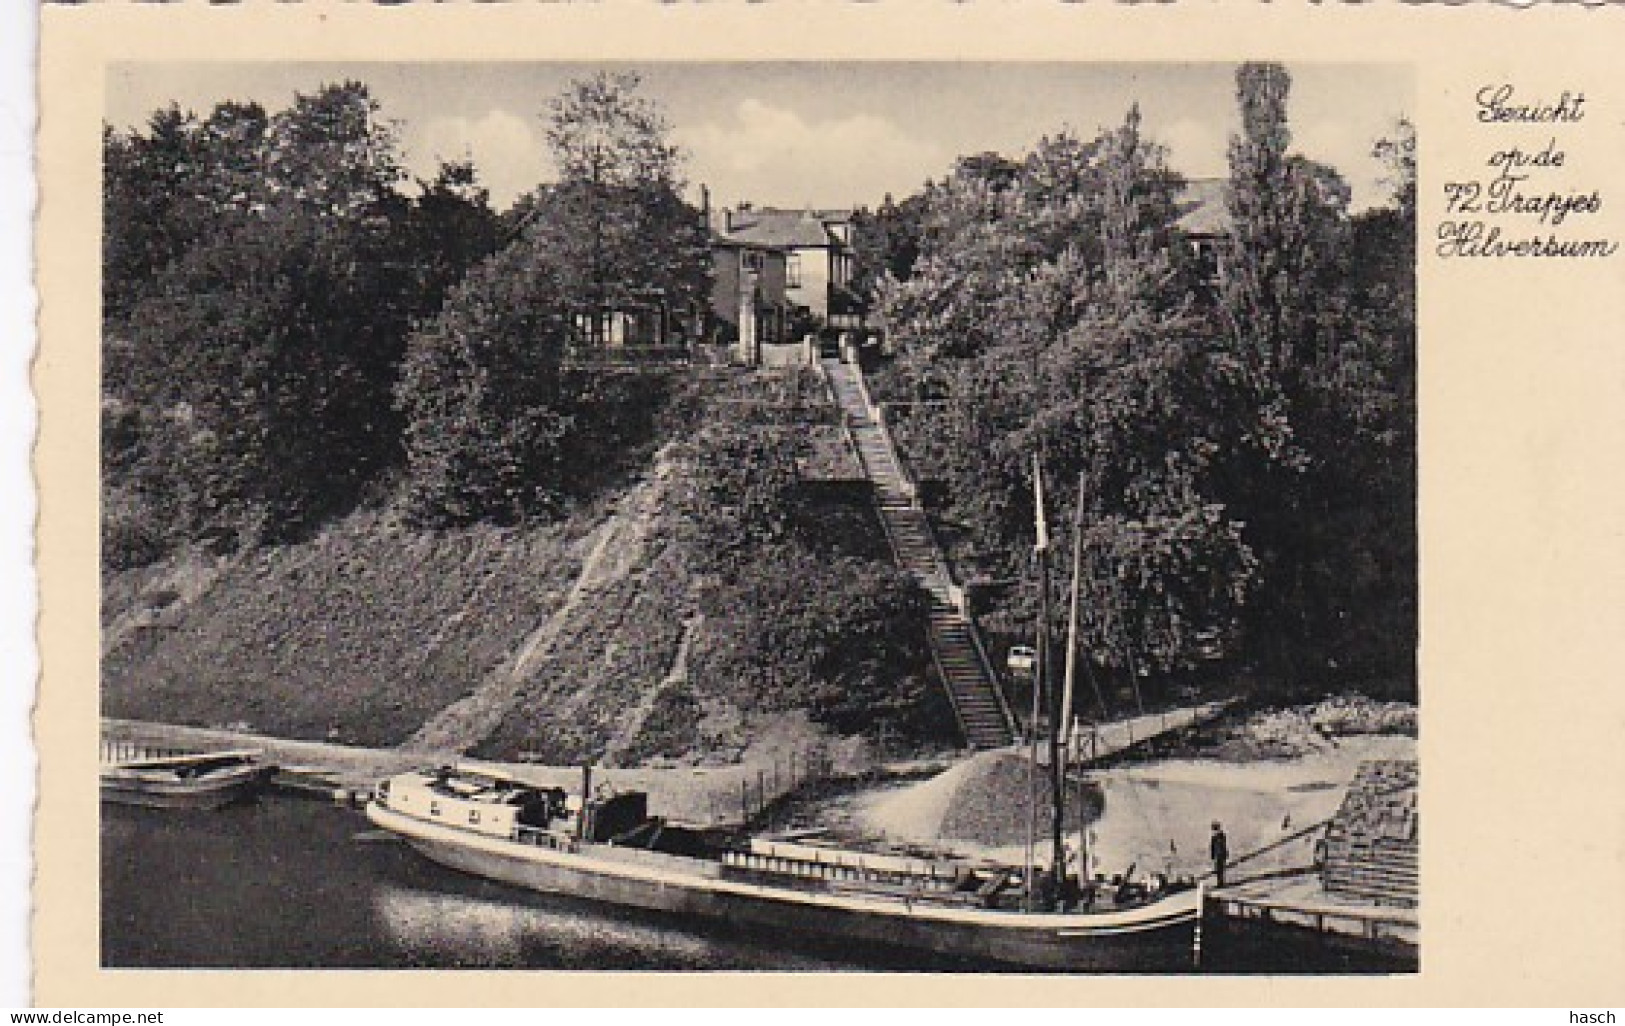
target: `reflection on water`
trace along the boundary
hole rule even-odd
[[[409,964],[423,966],[501,967],[523,966],[586,969],[772,969],[810,971],[858,968],[855,964],[821,959],[802,952],[765,949],[749,940],[716,933],[716,924],[708,924],[705,934],[690,932],[659,916],[490,886],[492,894],[478,895],[423,890],[383,883],[372,894],[378,930]]]
[[[373,904],[380,930],[403,955],[414,964],[449,964],[495,966],[559,964],[600,967],[649,964],[665,967],[709,968],[716,952],[714,943],[695,935],[649,924],[621,920],[583,910],[535,907],[518,896],[504,896],[501,900],[449,893],[417,890],[384,883],[374,891]]]
[[[508,888],[436,867],[399,842],[379,839],[357,812],[306,802],[275,799],[212,813],[103,806],[101,819],[102,963],[108,966],[193,967],[519,967],[581,969],[766,969],[827,970],[859,968],[834,956],[775,950],[758,939],[715,932],[697,933],[667,919]]]

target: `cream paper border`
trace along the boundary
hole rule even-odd
[[[299,4],[47,6],[42,13],[39,263],[43,296],[42,345],[34,377],[41,398],[39,556],[43,601],[34,1001],[46,1006],[309,1005],[1221,1005],[1532,1004],[1575,1007],[1625,1004],[1625,688],[1619,638],[1625,623],[1625,258],[1566,263],[1435,260],[1426,235],[1442,214],[1442,179],[1482,161],[1494,140],[1469,119],[1470,98],[1480,85],[1509,80],[1530,96],[1583,88],[1592,103],[1588,122],[1564,137],[1609,204],[1586,233],[1625,237],[1625,10],[1576,8],[1153,6],[877,4],[658,5],[610,2],[600,6]],[[1418,976],[1383,978],[1099,978],[742,974],[579,974],[562,972],[106,971],[97,968],[97,440],[99,123],[108,61],[162,59],[635,59],[1382,60],[1415,64],[1421,151],[1420,344],[1422,599],[1423,954]]]

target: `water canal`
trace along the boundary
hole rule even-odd
[[[104,804],[101,809],[101,965],[112,968],[424,968],[607,970],[986,971],[988,967],[736,931],[712,922],[696,928],[668,916],[519,890],[446,870],[377,831],[355,810],[308,800],[269,796],[254,804],[213,811],[159,810]],[[1211,931],[1201,971],[1223,973],[1392,972],[1399,966],[1334,953],[1301,936]]]

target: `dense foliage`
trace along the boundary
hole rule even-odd
[[[962,575],[1010,582],[1030,575],[1036,456],[1057,563],[1078,551],[1087,664],[1108,694],[1143,702],[1220,675],[1291,692],[1363,687],[1413,693],[1416,634],[1414,136],[1404,122],[1375,148],[1391,167],[1392,202],[1357,214],[1337,173],[1292,152],[1285,69],[1248,64],[1236,78],[1241,128],[1230,146],[1226,236],[1196,243],[1179,228],[1187,193],[1131,109],[1118,127],[1089,138],[1063,131],[1018,158],[970,153],[918,194],[855,214],[858,306],[873,305],[899,354],[874,384],[929,493]],[[370,495],[398,498],[417,527],[545,520],[638,461],[666,423],[669,379],[608,368],[609,349],[692,333],[711,286],[706,226],[682,198],[682,163],[664,116],[631,74],[599,74],[573,83],[546,108],[548,146],[558,173],[499,216],[469,163],[445,163],[431,179],[407,184],[396,130],[361,83],[330,84],[278,111],[228,101],[202,116],[169,107],[137,130],[104,132],[103,554],[111,567],[144,563],[192,542],[239,549],[301,536]],[[697,688],[661,700],[693,716],[706,687],[760,711],[800,708],[839,730],[935,727],[922,591],[885,561],[868,506],[808,488],[809,426],[835,431],[794,378],[793,401],[767,402],[775,383],[753,376],[747,387],[763,402],[688,410],[657,572],[626,583],[621,610],[600,626],[638,641],[606,662],[631,694],[662,676],[684,633],[675,608],[698,613],[691,657]],[[1038,609],[1031,587],[1008,589],[984,621],[1007,641],[1031,641]],[[1054,630],[1067,611],[1057,573]]]
[[[733,406],[733,423],[715,422],[687,443],[680,489],[671,497],[679,544],[700,583],[697,605],[701,618],[690,655],[690,672],[696,684],[745,708],[762,711],[804,709],[816,721],[848,734],[890,729],[914,738],[939,735],[949,726],[939,693],[929,682],[930,655],[925,630],[928,597],[914,580],[896,569],[883,551],[878,560],[842,534],[881,531],[879,524],[842,516],[838,507],[813,505],[797,466],[806,453],[806,423],[785,423],[782,408],[747,412]]]
[[[329,85],[273,114],[256,104],[223,102],[204,118],[174,107],[156,112],[142,130],[104,132],[104,552],[113,567],[143,563],[191,541],[231,546],[296,537],[379,487],[402,478],[410,515],[429,526],[550,514],[570,491],[592,487],[646,436],[663,389],[562,367],[571,344],[612,310],[637,310],[684,327],[707,290],[709,265],[699,215],[680,200],[679,162],[657,108],[637,94],[636,76],[602,75],[573,83],[552,105],[549,137],[561,175],[499,219],[469,162],[443,164],[434,178],[406,185],[396,129],[360,82]]]
[[[449,298],[441,314],[412,335],[398,388],[399,404],[404,415],[410,508],[427,522],[464,523],[482,519],[515,520],[545,508],[556,496],[562,445],[571,425],[562,408],[560,367],[567,330],[556,281],[531,264],[524,249],[512,245],[473,270]]]
[[[912,579],[885,563],[829,557],[794,545],[763,550],[756,559],[702,592],[701,610],[707,618],[690,660],[690,673],[713,688],[722,687],[748,708],[770,711],[805,709],[813,719],[844,733],[861,733],[889,726],[917,736],[941,725],[930,721],[932,692],[924,671],[930,659],[924,631],[927,599]]]
[[[609,319],[631,310],[669,322],[694,309],[708,289],[709,262],[700,215],[681,200],[678,153],[666,140],[669,129],[652,104],[637,93],[637,76],[603,74],[573,83],[552,105],[548,138],[562,178],[524,198],[509,215],[510,241],[453,290],[440,313],[412,335],[396,396],[405,421],[410,513],[420,523],[440,526],[484,519],[511,521],[548,513],[640,437],[651,421],[639,415],[657,395],[607,384],[604,371],[566,369],[569,357],[590,360],[612,343]]]
[[[468,168],[448,168],[414,200],[398,190],[402,174],[394,131],[363,84],[351,82],[325,87],[273,115],[254,104],[221,103],[205,120],[172,108],[155,113],[145,132],[105,132],[103,453],[108,495],[103,548],[114,566],[145,561],[184,541],[249,542],[293,536],[359,497],[369,484],[399,461],[400,426],[389,399],[412,320],[438,306],[443,290],[492,245],[495,219]]]

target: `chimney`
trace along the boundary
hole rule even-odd
[[[709,189],[703,182],[700,186],[700,201],[702,225],[709,231],[712,226]]]
[[[577,839],[590,839],[591,797],[592,767],[590,763],[582,763],[582,779],[580,809],[577,822]]]

